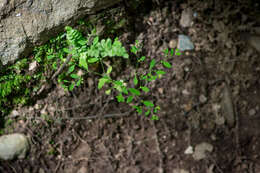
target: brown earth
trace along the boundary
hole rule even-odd
[[[163,55],[162,51],[169,46],[170,41],[177,41],[178,34],[187,34],[195,45],[195,50],[189,51],[180,56],[175,56],[171,60],[173,66],[162,79],[151,84],[152,91],[150,96],[161,108],[159,121],[152,121],[131,111],[129,106],[117,103],[113,95],[107,96],[96,88],[98,79],[90,75],[83,86],[70,93],[64,93],[60,86],[53,89],[46,98],[37,101],[36,105],[20,108],[19,112],[23,115],[13,126],[15,132],[22,132],[32,137],[31,151],[26,159],[0,163],[0,172],[26,172],[36,173],[41,172],[50,173],[54,172],[63,173],[116,173],[222,173],[260,173],[260,77],[260,55],[239,37],[241,32],[250,31],[252,27],[260,26],[256,19],[260,4],[253,1],[212,1],[202,2],[194,0],[189,1],[170,1],[151,4],[151,8],[132,16],[130,25],[134,31],[125,28],[120,38],[125,45],[129,45],[136,39],[141,40],[144,46],[142,54],[160,61]],[[213,145],[213,151],[207,154],[204,159],[196,161],[191,154],[185,154],[185,150],[190,146],[194,147],[203,142]],[[188,7],[198,14],[190,28],[182,28],[179,23],[182,11]],[[118,78],[127,78],[134,69],[130,63],[119,73]],[[148,66],[143,64],[139,70],[145,70]],[[48,114],[47,120],[40,117],[44,114]]]

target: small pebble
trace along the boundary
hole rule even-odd
[[[182,94],[185,95],[190,95],[190,93],[187,89],[183,89],[185,90],[182,90]]]
[[[194,160],[200,160],[206,158],[207,156],[206,152],[210,152],[209,153],[213,151],[213,146],[211,144],[204,142],[202,143],[201,143],[197,145],[196,144],[195,150],[193,156]]]
[[[199,101],[202,103],[206,103],[207,99],[207,96],[206,98],[203,94],[199,96]]]
[[[177,41],[175,40],[170,40],[169,44],[169,48],[176,48],[177,46]]]
[[[248,113],[250,116],[254,116],[256,113],[255,109],[250,109]]]
[[[188,147],[184,152],[184,154],[193,154],[193,147],[192,146],[188,146]]]

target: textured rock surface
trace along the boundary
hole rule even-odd
[[[28,140],[26,136],[22,134],[14,133],[16,134],[5,135],[0,137],[0,159],[7,160],[11,160],[17,157],[20,159],[24,159],[29,148],[29,144]]]
[[[15,60],[24,55],[28,55],[34,45],[43,43],[63,30],[64,26],[69,25],[73,23],[79,19],[89,14],[95,13],[97,11],[108,7],[113,5],[117,3],[122,0],[51,0],[50,0],[1,0],[0,3],[0,60],[4,66],[10,61]]]

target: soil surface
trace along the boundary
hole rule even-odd
[[[258,14],[260,4],[253,1],[219,1],[209,0],[205,2],[191,0],[189,1],[156,1],[150,4],[142,4],[138,13],[122,8],[125,15],[132,15],[127,27],[122,30],[123,34],[119,38],[126,46],[133,43],[137,39],[143,43],[143,55],[158,60],[162,58],[164,49],[176,46],[179,34],[184,34],[190,37],[195,46],[195,50],[185,51],[181,56],[175,56],[170,60],[173,66],[163,78],[151,84],[152,91],[150,96],[161,108],[158,121],[151,121],[146,117],[137,115],[128,105],[116,102],[113,95],[108,96],[104,94],[105,90],[97,90],[98,77],[88,76],[84,85],[67,94],[58,86],[48,93],[46,97],[37,101],[35,105],[23,107],[17,110],[21,115],[7,132],[22,132],[31,137],[31,149],[27,158],[23,160],[19,160],[0,162],[0,172],[7,173],[99,173],[224,173],[260,173],[260,60],[259,53],[252,48],[240,37],[240,33],[251,32],[252,27],[260,26]],[[191,9],[194,16],[192,26],[184,28],[180,25],[181,14],[187,8]],[[126,67],[122,67],[117,78],[126,78],[135,68],[129,63]],[[195,153],[199,146],[207,146],[206,151],[202,159],[196,159]],[[139,70],[147,69],[147,64],[142,64]]]

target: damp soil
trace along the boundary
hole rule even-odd
[[[153,1],[147,10],[145,5],[139,10],[146,9],[137,13],[127,9],[122,5],[123,12],[129,16],[130,20],[127,27],[121,30],[120,40],[127,46],[137,39],[143,43],[143,49],[142,54],[150,58],[154,58],[159,61],[163,55],[163,50],[170,47],[169,43],[177,42],[178,34],[184,34],[190,37],[195,46],[195,50],[185,51],[181,56],[174,56],[170,61],[173,66],[163,78],[151,84],[152,90],[150,96],[161,108],[158,121],[153,121],[146,117],[138,115],[126,104],[116,102],[114,94],[107,96],[104,90],[97,90],[98,77],[94,76],[88,76],[83,85],[72,92],[67,93],[59,86],[53,88],[46,97],[38,100],[34,105],[22,107],[16,110],[20,113],[21,118],[15,120],[11,129],[5,132],[22,132],[31,137],[31,148],[26,159],[0,162],[0,172],[50,173],[160,173],[260,173],[260,54],[244,42],[238,35],[242,32],[250,32],[252,27],[260,26],[257,16],[260,4],[255,1],[217,1],[211,0],[204,2],[191,0],[189,1]],[[193,155],[185,152],[190,147],[194,148],[202,143],[210,144],[213,148],[202,160],[195,160]],[[181,12],[189,7],[195,15],[192,26],[184,29],[180,24]],[[135,70],[130,62],[119,69],[118,78],[126,78]],[[148,65],[142,64],[139,70],[145,70]]]

